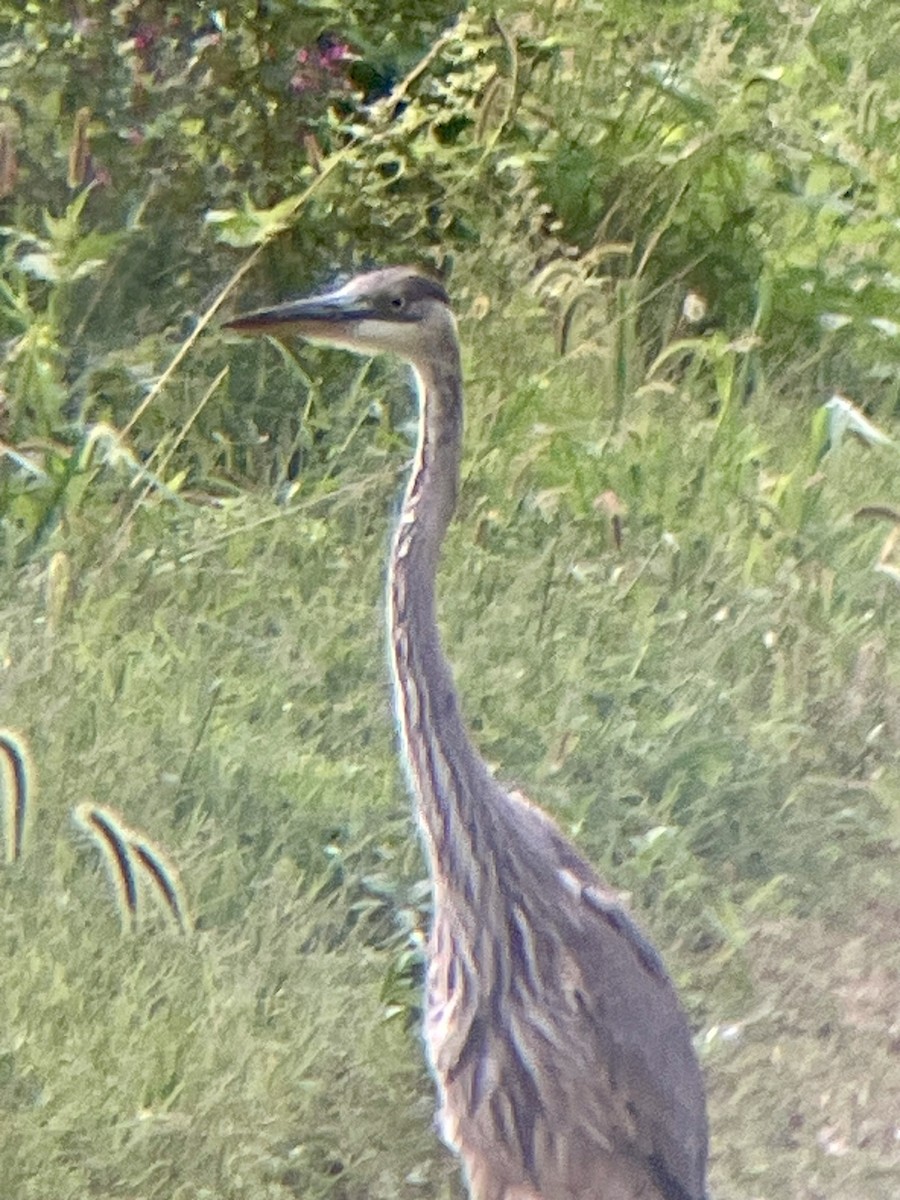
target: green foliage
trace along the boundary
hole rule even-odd
[[[823,359],[833,382],[852,389],[865,378],[881,383],[892,400],[898,348],[894,316],[897,293],[897,243],[892,219],[896,163],[884,150],[885,118],[898,99],[896,80],[884,69],[884,20],[896,32],[896,16],[878,0],[855,9],[853,51],[850,57],[828,6],[810,18],[800,8],[779,10],[777,23],[728,5],[713,19],[704,10],[680,11],[681,26],[660,33],[655,21],[623,45],[618,20],[606,24],[600,37],[576,39],[557,71],[553,128],[532,127],[542,193],[561,219],[563,233],[586,252],[582,261],[593,271],[609,267],[608,245],[631,246],[631,256],[611,265],[649,278],[653,284],[684,278],[704,295],[713,319],[732,331],[748,324],[766,338],[771,354],[795,354],[801,338],[813,364]],[[657,315],[648,332],[658,337],[665,313]]]
[[[698,1031],[711,1082],[716,1193],[886,1199],[896,1191],[894,1032],[900,686],[892,509],[897,508],[895,75],[889,50],[897,19],[886,0],[803,7],[730,3],[542,5],[489,17],[453,4],[185,5],[0,4],[0,334],[7,340],[0,406],[0,679],[6,723],[28,735],[38,784],[23,854],[0,871],[3,913],[0,1178],[9,1197],[385,1197],[459,1194],[456,1170],[431,1134],[432,1097],[416,1038],[428,893],[394,757],[379,600],[390,503],[410,455],[412,424],[402,370],[314,350],[225,340],[212,332],[222,305],[276,299],[368,261],[414,260],[448,267],[466,353],[469,404],[462,504],[441,571],[442,621],[475,740],[500,773],[546,805],[632,903],[664,951]],[[112,817],[121,845],[148,849],[187,898],[123,932],[99,862],[73,839],[72,808]],[[189,909],[197,929],[180,938],[165,911]]]

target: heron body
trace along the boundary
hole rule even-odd
[[[456,327],[446,293],[438,282],[410,268],[392,268],[363,275],[334,292],[236,318],[229,326],[244,332],[291,333],[366,353],[393,352],[413,367],[419,399],[419,441],[391,551],[388,593],[389,632],[398,725],[433,882],[433,925],[429,944],[425,1040],[439,1095],[439,1117],[444,1139],[461,1155],[472,1200],[704,1200],[707,1141],[704,1089],[687,1022],[660,957],[595,871],[541,808],[499,786],[469,739],[436,625],[435,584],[440,547],[456,505],[463,426],[462,376]]]

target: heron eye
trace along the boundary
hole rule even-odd
[[[403,297],[398,295],[393,297],[390,302],[392,307],[397,310],[403,309],[405,303]]]

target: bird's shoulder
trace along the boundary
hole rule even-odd
[[[574,920],[590,942],[592,930],[598,937],[620,939],[628,948],[637,967],[657,979],[668,982],[668,976],[659,953],[630,914],[625,897],[607,884],[548,814],[516,788],[506,791],[506,799],[516,824],[515,836],[525,845],[526,854],[522,859],[528,871],[541,876],[539,888],[530,895],[540,897],[539,908],[548,901],[563,921]]]
[[[594,1077],[593,1090],[582,1091],[582,1108],[586,1123],[627,1144],[634,1138],[633,1152],[651,1163],[667,1195],[687,1200],[702,1196],[706,1150],[705,1092],[687,1021],[660,954],[629,912],[623,897],[607,884],[549,816],[519,793],[510,793],[510,811],[518,814],[529,850],[530,878],[522,878],[517,898],[510,894],[508,919],[516,973],[555,1006],[557,1037],[577,1059],[579,1079]],[[522,952],[523,930],[527,930],[528,944]]]

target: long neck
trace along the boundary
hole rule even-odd
[[[470,743],[461,718],[452,673],[441,648],[436,619],[435,580],[441,544],[456,505],[462,440],[463,408],[458,348],[455,343],[446,347],[439,363],[415,370],[420,408],[418,447],[393,544],[389,577],[389,631],[398,719],[404,751],[428,851],[442,878],[452,885],[463,886],[471,869],[473,841],[478,821],[477,806],[473,803],[478,781],[487,778],[487,770]]]

